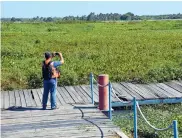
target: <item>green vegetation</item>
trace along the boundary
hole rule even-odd
[[[103,73],[108,73],[112,82],[126,81],[147,82],[158,82],[167,81],[173,79],[182,79],[182,21],[175,21],[152,21],[130,22],[94,23],[25,23],[2,23],[1,33],[2,41],[1,54],[2,76],[1,80],[2,88],[5,90],[24,88],[34,88],[42,86],[41,73],[41,63],[44,57],[43,53],[46,51],[61,51],[65,59],[65,63],[61,68],[62,75],[59,81],[58,85],[65,85],[88,84],[89,79],[88,78],[89,73],[92,72],[97,75]]]
[[[155,105],[146,106],[146,105],[141,107],[141,109],[143,113],[149,122],[154,126],[158,128],[165,128],[169,126],[172,122],[173,120],[177,120],[178,122],[178,128],[179,138],[181,138],[182,136],[182,103],[180,104],[173,104],[169,105],[165,104]],[[138,136],[141,138],[169,138],[173,137],[173,133],[172,129],[170,129],[166,131],[156,131],[152,128],[147,125],[149,124],[146,124],[139,112],[138,110]],[[131,109],[129,110],[123,111],[122,110],[120,114],[116,114],[115,112],[115,116],[113,118],[114,124],[118,125],[125,133],[130,138],[134,137],[133,136],[133,113]]]

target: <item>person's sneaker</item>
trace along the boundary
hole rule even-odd
[[[59,109],[57,108],[59,107],[55,106],[51,108],[52,110]]]
[[[46,110],[46,106],[44,106],[43,105],[42,110]]]

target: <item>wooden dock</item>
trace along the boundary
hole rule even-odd
[[[60,106],[60,108],[55,110],[42,110],[38,107],[34,108],[23,107],[10,110],[6,110],[1,112],[1,138],[30,138],[35,137],[40,138],[44,137],[45,138],[83,138],[87,137],[100,138],[117,138],[121,137],[123,138],[127,138],[121,131],[118,127],[117,127],[100,111],[96,108],[84,108],[72,106],[64,105],[66,106]]]
[[[91,100],[91,93],[89,85],[81,85],[79,86],[66,86],[57,88],[57,104],[59,109],[54,110],[50,110],[50,102],[48,102],[48,110],[41,110],[41,104],[43,89],[30,89],[26,90],[4,91],[1,92],[1,134],[2,138],[18,138],[43,137],[49,137],[56,138],[61,137],[68,138],[96,137],[119,138],[117,137],[127,138],[118,127],[115,126],[108,118],[105,114],[100,111],[93,105],[90,106]],[[122,102],[127,101],[131,101],[135,96],[139,104],[146,104],[169,103],[177,103],[182,102],[182,81],[170,81],[172,82],[161,83],[145,84],[119,83],[112,83],[113,89],[117,96],[121,100],[118,100],[112,91],[112,106],[114,107],[123,106],[127,106]],[[99,98],[98,90],[98,86],[94,85],[94,99],[96,106]]]
[[[172,82],[161,83],[145,84],[141,84],[123,83],[125,82],[117,83],[112,83],[113,88],[116,94],[119,98],[120,100],[125,101],[131,101],[135,96],[139,103],[140,104],[147,104],[168,103],[175,103],[182,102],[182,81],[170,81]],[[1,109],[15,108],[20,107],[40,107],[42,98],[43,89],[27,89],[29,90],[25,90],[7,91],[1,92]],[[70,86],[58,87],[57,90],[57,105],[59,106],[73,104],[87,104],[91,103],[91,95],[90,86],[88,85],[81,85],[77,86]],[[113,93],[112,94],[112,105],[113,107],[120,106],[124,106],[124,104],[119,101]],[[98,90],[98,86],[94,84],[94,100],[97,105],[99,97]],[[48,102],[48,105],[50,105],[50,102]],[[50,101],[50,97],[48,100]]]

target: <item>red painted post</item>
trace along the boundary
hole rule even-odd
[[[107,84],[109,83],[109,76],[106,74],[101,74],[100,76],[99,74],[99,79],[98,83],[101,85],[107,85],[107,86],[103,87],[99,86],[99,108],[100,110],[104,110],[108,111],[109,109],[108,98],[108,85]]]

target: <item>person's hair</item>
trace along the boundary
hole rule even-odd
[[[49,52],[45,52],[45,58],[48,59],[52,57],[52,54]]]

